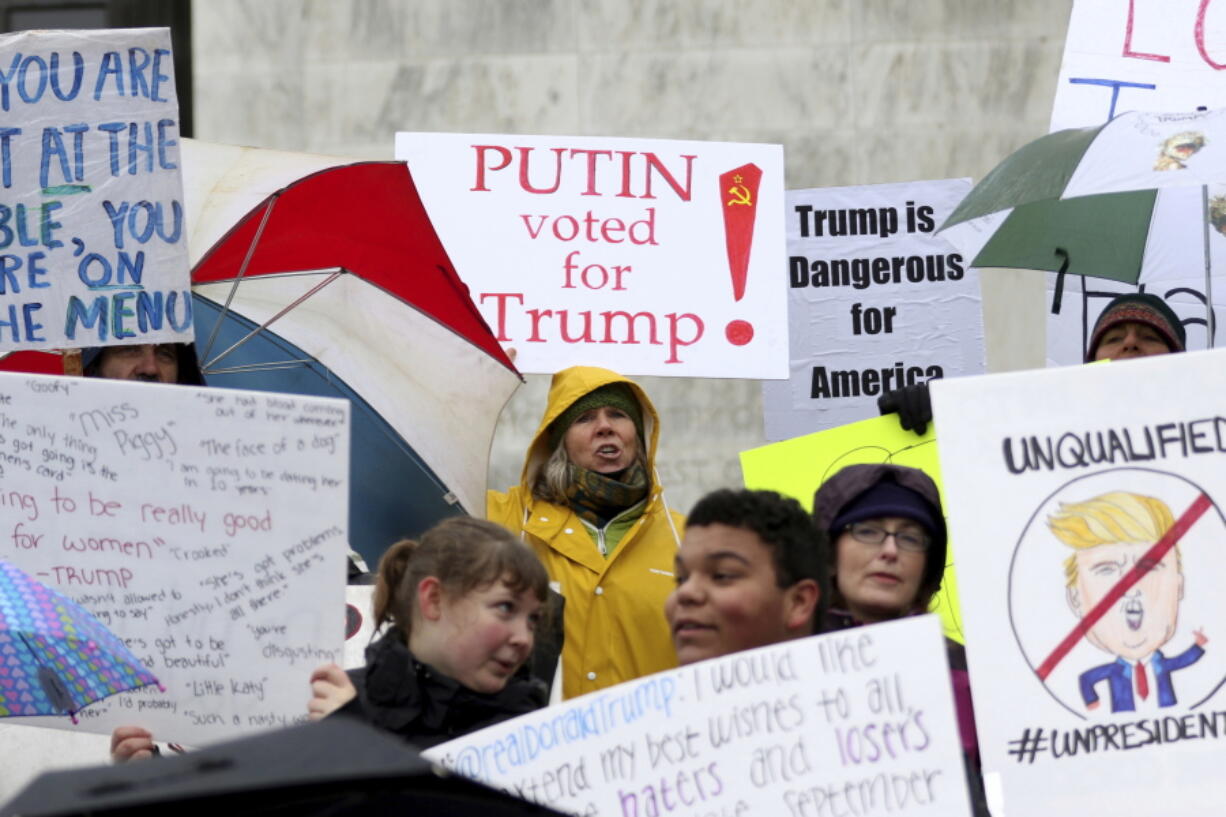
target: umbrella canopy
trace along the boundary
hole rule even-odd
[[[404,162],[376,162],[212,144],[183,139],[182,159],[197,352],[208,385],[345,398],[352,403],[350,544],[372,564],[394,539],[418,534],[449,514],[483,512],[488,455],[498,414],[522,380],[475,307],[434,232]],[[0,359],[0,370],[62,372],[59,355],[22,351]]]
[[[89,704],[119,692],[159,683],[119,638],[83,608],[6,561],[0,560],[0,716],[69,715],[76,723],[76,713]]]
[[[1058,131],[1031,142],[1005,159],[971,191],[939,231],[972,259],[971,266],[1040,269],[1110,279],[1128,283],[1186,278],[1206,270],[1207,185],[1226,182],[1226,110],[1189,114],[1127,113],[1097,127]]]
[[[0,817],[66,817],[70,815],[113,815],[224,814],[230,817],[249,815],[314,815],[372,817],[379,815],[435,815],[493,817],[504,815],[558,815],[554,811],[453,775],[441,773],[404,742],[354,720],[336,717],[320,722],[220,744],[178,757],[162,757],[158,761],[44,773],[0,811]]]
[[[58,352],[27,350],[7,354],[0,358],[0,371],[33,373],[38,374],[60,375],[64,374],[64,357]]]
[[[445,515],[463,512],[482,514],[488,455],[497,415],[522,380],[471,301],[434,232],[404,162],[360,162],[184,141],[185,212],[190,226],[197,349],[209,385],[342,396],[354,403],[350,544],[372,562],[395,538],[419,533]]]

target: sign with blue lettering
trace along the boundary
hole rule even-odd
[[[1226,20],[1226,15],[1220,5],[1200,0],[1074,0],[1050,123],[1049,131],[1098,125],[1126,111],[1194,112],[1198,107],[1219,108],[1226,105]]]
[[[192,318],[179,160],[179,118],[168,29],[125,30],[21,32],[0,36],[0,290],[0,354],[21,349],[40,349],[191,340]]]
[[[1226,108],[1226,5],[1202,0],[1075,0],[1071,12],[1066,43],[1054,97],[1049,131],[1098,126],[1127,111],[1190,113],[1200,108]],[[1057,275],[1047,273],[1047,304],[1063,303],[1058,313],[1049,309],[1046,320],[1048,365],[1065,366],[1081,363],[1097,315],[1114,296],[1140,289],[1163,298],[1185,325],[1188,349],[1201,349],[1221,344],[1222,334],[1210,339],[1206,316],[1208,302],[1219,316],[1226,307],[1226,277],[1222,271],[1222,259],[1226,257],[1226,235],[1220,231],[1226,206],[1226,186],[1212,183],[1207,190],[1208,214],[1199,187],[1165,192],[1162,206],[1155,209],[1149,232],[1150,236],[1139,287],[1108,280],[1070,276],[1057,299]],[[1165,167],[1179,170],[1177,142],[1184,132],[1169,140],[1154,140],[1154,160],[1166,156]],[[1203,226],[1207,217],[1215,228],[1207,235]],[[1206,275],[1205,251],[1209,253],[1211,275]],[[1135,229],[1130,225],[1119,225],[1121,230]]]
[[[674,813],[736,817],[747,815],[791,815],[797,817],[902,813],[956,816],[970,814],[945,648],[936,616],[922,616],[788,642],[702,661],[581,696],[428,750],[423,755],[463,775],[569,814],[606,817],[654,817]]]

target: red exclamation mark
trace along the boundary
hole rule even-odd
[[[762,172],[755,164],[749,163],[719,176],[721,201],[723,208],[727,255],[732,282],[734,301],[740,301],[745,293],[759,188]],[[750,322],[742,320],[731,320],[724,330],[730,344],[741,346],[751,342],[755,330]]]

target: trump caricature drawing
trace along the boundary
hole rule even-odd
[[[1074,616],[1083,620],[1133,570],[1141,575],[1091,623],[1083,638],[1110,657],[1108,661],[1085,669],[1078,677],[1081,700],[1088,710],[1096,710],[1106,696],[1112,712],[1131,712],[1140,709],[1172,707],[1178,702],[1175,673],[1196,663],[1204,654],[1208,639],[1201,630],[1193,630],[1193,643],[1171,656],[1162,650],[1175,634],[1184,587],[1184,578],[1178,543],[1156,560],[1148,555],[1153,547],[1175,524],[1171,510],[1160,498],[1115,490],[1077,502],[1063,502],[1046,520],[1051,533],[1073,552],[1064,561],[1067,602]]]

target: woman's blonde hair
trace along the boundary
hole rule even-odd
[[[565,437],[563,437],[538,472],[532,488],[533,497],[557,505],[564,505],[568,503],[567,490],[572,481],[572,464],[565,450]],[[642,437],[636,434],[636,462],[646,470],[647,461]]]
[[[398,628],[407,640],[410,633],[418,586],[422,579],[431,575],[438,579],[445,594],[457,598],[501,580],[516,594],[529,589],[543,604],[547,598],[549,580],[545,569],[535,553],[504,528],[488,521],[463,516],[449,518],[431,528],[418,540],[405,539],[393,544],[381,557],[377,573],[373,605],[376,632],[386,621]]]

